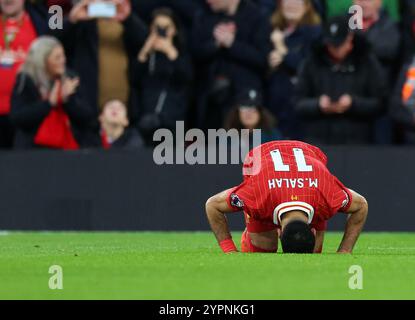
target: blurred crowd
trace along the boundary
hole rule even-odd
[[[175,131],[176,121],[184,121],[186,127],[206,130],[212,128],[263,129],[263,142],[275,139],[299,139],[316,144],[415,144],[415,0],[178,0],[104,0],[115,10],[112,16],[98,18],[91,9],[92,0],[0,0],[0,149],[45,148],[72,150],[83,148],[137,148],[153,144],[153,133],[161,127]],[[48,8],[55,5],[63,8],[63,29],[54,29],[49,25],[55,11],[48,13]],[[363,15],[361,20],[348,14],[348,8],[353,4],[361,6]],[[350,21],[360,21],[360,29],[349,29]]]

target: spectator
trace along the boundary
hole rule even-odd
[[[395,79],[393,74],[400,47],[400,33],[398,27],[395,23],[389,16],[386,10],[382,10],[382,0],[354,0],[354,4],[361,6],[363,10],[363,33],[372,47],[374,53],[380,62],[387,78],[387,88],[384,88],[389,91]],[[387,105],[383,104],[383,109],[375,123],[374,130],[374,138],[376,143],[392,143],[392,125],[390,119],[387,115]],[[385,95],[389,95],[389,92],[385,92]]]
[[[261,8],[263,12],[266,16],[270,16],[280,7],[281,1],[282,0],[255,0],[254,2],[258,3],[258,4]],[[313,5],[313,9],[316,10],[321,17],[325,18],[325,11],[326,7],[325,0],[310,0],[311,4]]]
[[[391,99],[391,116],[396,122],[400,130],[401,135],[399,141],[408,144],[415,144],[415,71],[415,57],[412,62],[404,65],[400,74]]]
[[[314,9],[310,0],[281,0],[279,9],[275,11],[271,19],[273,31],[271,35],[271,39],[273,44],[273,49],[269,56],[269,65],[271,72],[267,88],[267,106],[270,110],[279,120],[281,130],[284,136],[294,139],[301,139],[301,134],[299,131],[300,125],[295,114],[292,101],[294,86],[297,81],[298,69],[307,55],[309,54],[313,41],[321,34],[320,18]]]
[[[196,18],[193,33],[193,51],[195,59],[201,69],[199,85],[197,90],[198,104],[198,124],[204,128],[217,128],[223,124],[223,115],[227,112],[227,108],[238,93],[247,88],[261,88],[264,74],[267,67],[267,54],[270,48],[269,39],[269,27],[262,15],[257,5],[247,0],[206,0],[207,5]]]
[[[13,92],[11,106],[11,121],[16,127],[15,148],[31,148],[36,147],[77,150],[82,143],[81,131],[87,126],[91,118],[90,110],[81,99],[79,87],[80,83],[79,78],[66,69],[66,60],[64,50],[59,41],[52,37],[41,36],[31,46],[27,58],[18,75]]]
[[[371,52],[366,40],[357,34],[352,33],[348,26],[348,17],[335,17],[330,19],[324,29],[322,43],[316,47],[312,54],[306,61],[300,74],[297,89],[297,100],[296,108],[299,114],[304,117],[307,141],[317,144],[365,144],[372,142],[372,122],[381,109],[381,102],[384,90],[384,80],[382,70],[376,58]]]
[[[187,40],[189,38],[195,14],[200,9],[201,5],[205,0],[140,0],[136,0],[137,13],[147,24],[151,24],[152,20],[152,14],[156,9],[161,8],[167,8],[171,9],[180,20],[182,24],[183,28],[183,34],[184,32]],[[134,9],[134,2],[133,7]]]
[[[354,4],[361,6],[363,10],[363,32],[367,38],[373,49],[373,51],[381,63],[388,75],[388,80],[390,77],[391,69],[396,61],[399,50],[400,42],[400,33],[398,27],[395,23],[389,16],[386,10],[382,10],[382,0],[354,0]]]
[[[135,128],[128,128],[129,124],[127,108],[120,100],[113,100],[105,103],[99,119],[101,126],[101,134],[102,144],[104,149],[134,149],[143,146],[143,141]]]
[[[152,144],[152,139],[154,131],[162,127],[172,130],[176,127],[176,121],[185,120],[188,104],[189,86],[191,78],[191,63],[184,45],[184,36],[177,18],[171,10],[166,8],[162,8],[155,11],[153,15],[153,21],[151,25],[151,31],[145,43],[138,56],[138,65],[135,73],[138,79],[137,93],[138,99],[139,128],[148,144]]]
[[[29,3],[25,6],[25,0],[0,0],[0,20],[2,21],[0,25],[0,77],[1,81],[0,90],[0,148],[11,148],[13,141],[14,131],[9,118],[11,96],[17,73],[25,58],[31,44],[38,36],[47,33],[47,21],[45,13],[38,7],[34,6]]]
[[[228,130],[234,128],[238,130],[244,129],[248,129],[251,131],[254,129],[261,129],[261,143],[265,143],[270,141],[282,139],[282,135],[276,127],[276,120],[270,112],[262,106],[262,97],[255,89],[245,91],[238,97],[237,97],[235,106],[228,114],[225,124],[225,128]]]
[[[415,0],[401,0],[400,3],[400,12],[402,19],[401,27],[403,48],[402,57],[405,62],[408,63],[412,60],[412,58],[415,53]]]
[[[69,17],[69,22],[64,31],[63,39],[65,47],[68,51],[69,65],[79,73],[80,78],[84,85],[80,88],[95,113],[97,119],[100,108],[109,100],[117,99],[129,106],[134,99],[132,88],[132,75],[130,71],[147,34],[147,28],[135,13],[131,12],[130,0],[108,0],[116,5],[116,16],[108,19],[102,18],[93,18],[88,16],[88,8],[89,0],[83,0],[72,8]],[[130,113],[133,121],[135,115]],[[98,122],[96,129],[98,135]]]

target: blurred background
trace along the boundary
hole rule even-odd
[[[204,229],[203,202],[211,194],[241,181],[239,167],[180,168],[176,166],[158,167],[152,162],[153,133],[160,128],[176,129],[176,121],[184,121],[186,128],[262,129],[262,142],[278,139],[298,139],[320,146],[327,152],[335,174],[374,202],[380,219],[369,222],[369,230],[413,230],[412,215],[405,214],[411,209],[410,189],[415,131],[415,0],[108,0],[103,2],[60,0],[0,0],[0,150],[0,193],[10,201],[0,203],[0,229],[157,229],[156,221],[166,217],[163,229]],[[353,5],[362,6],[362,16],[350,16],[349,9]],[[54,4],[63,8],[62,22],[55,11],[47,12]],[[184,222],[192,210],[198,216],[189,226]],[[187,207],[180,202],[189,192],[194,195]],[[149,224],[136,214],[148,210]],[[358,21],[361,29],[349,29],[349,21]],[[392,211],[397,219],[392,224],[389,218]],[[63,29],[53,27],[61,21]],[[385,201],[393,191],[393,200]],[[67,153],[59,150],[82,150]],[[165,213],[171,206],[172,214]]]

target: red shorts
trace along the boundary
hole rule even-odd
[[[241,242],[241,252],[246,253],[274,253],[278,251],[276,250],[272,250],[272,251],[259,248],[253,245],[250,238],[249,232],[246,230],[245,230],[242,235]]]

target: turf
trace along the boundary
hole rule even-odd
[[[338,233],[327,234],[323,255],[243,254],[225,255],[221,254],[211,234],[207,233],[5,233],[0,236],[0,299],[291,299],[415,299],[415,234],[393,233],[367,233],[362,235],[353,255],[339,255],[334,253],[341,237]],[[63,269],[63,290],[50,290],[48,284],[50,275],[48,271],[51,265],[60,265]],[[360,265],[363,270],[363,290],[351,290],[348,285],[350,276],[349,267],[353,265]],[[238,239],[241,234],[235,234],[233,238]]]

